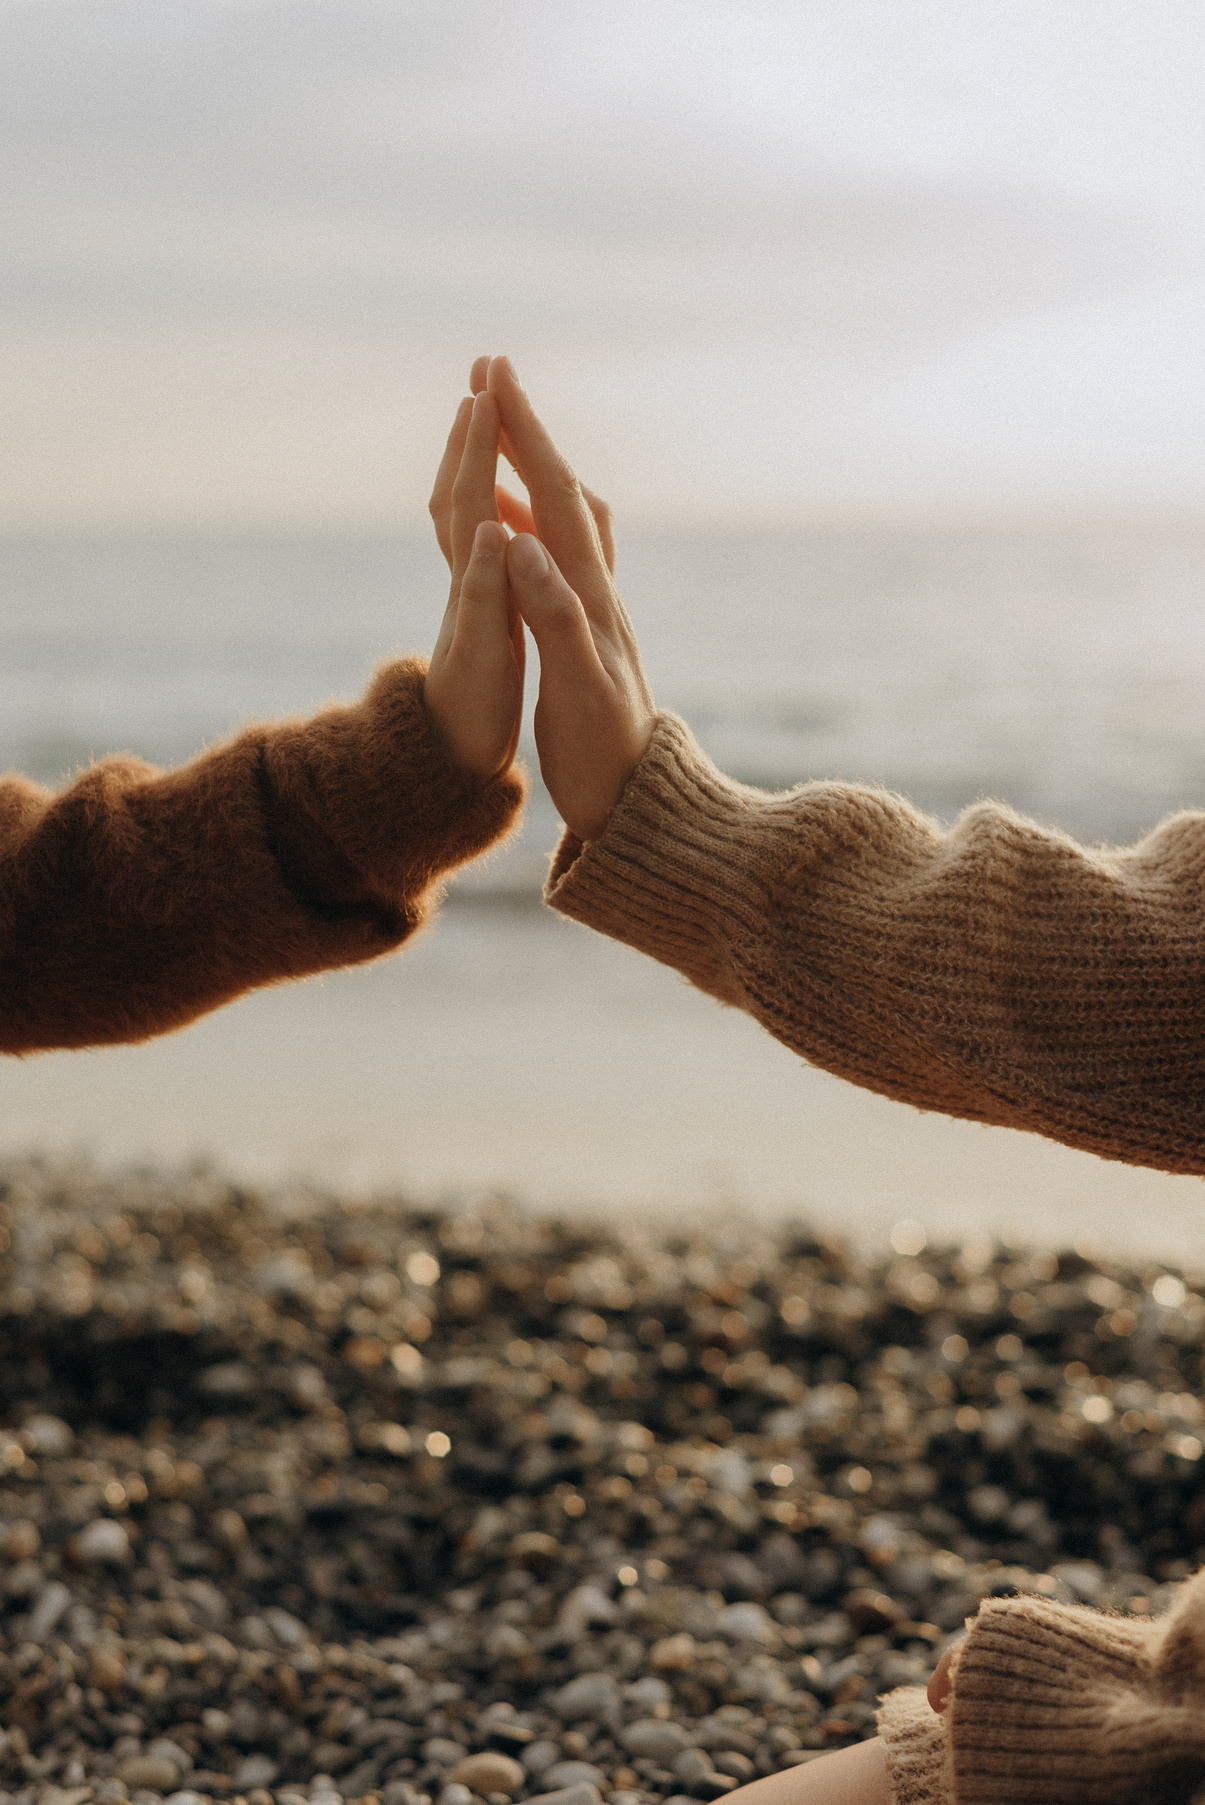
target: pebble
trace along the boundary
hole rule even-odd
[[[799,1226],[774,1239],[737,1224],[665,1235],[522,1215],[485,1196],[440,1212],[297,1192],[264,1200],[209,1173],[112,1179],[85,1167],[8,1161],[0,1174],[0,1632],[0,1790],[27,1805],[235,1805],[500,1805],[536,1792],[560,1805],[661,1805],[676,1797],[703,1801],[872,1733],[876,1695],[926,1678],[944,1643],[984,1596],[1017,1592],[1157,1614],[1205,1541],[1200,1485],[1205,1445],[1205,1276],[983,1242],[867,1261]]]
[[[522,1788],[527,1778],[525,1770],[518,1761],[502,1753],[491,1750],[469,1755],[458,1762],[452,1770],[450,1778],[468,1787],[470,1791],[480,1794],[499,1793],[511,1796]]]
[[[599,1786],[605,1782],[607,1778],[602,1769],[589,1762],[578,1760],[564,1760],[556,1763],[541,1776],[542,1785],[551,1791],[566,1790],[583,1783]]]
[[[123,1565],[129,1560],[131,1551],[128,1533],[121,1523],[109,1518],[99,1518],[85,1525],[74,1537],[73,1545],[76,1558],[85,1562],[96,1562],[109,1565]]]
[[[175,1762],[161,1757],[137,1755],[122,1762],[118,1770],[118,1776],[128,1788],[150,1790],[161,1794],[169,1792],[176,1788],[180,1779],[180,1770]]]
[[[642,1719],[626,1726],[620,1735],[620,1742],[627,1752],[636,1757],[654,1761],[663,1766],[671,1763],[682,1750],[690,1745],[691,1737],[679,1723],[650,1719]]]
[[[601,1805],[601,1796],[597,1787],[589,1782],[580,1782],[569,1787],[539,1795],[540,1805]]]

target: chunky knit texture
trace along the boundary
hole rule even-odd
[[[702,989],[753,1014],[779,1039],[820,1067],[899,1101],[969,1119],[1034,1131],[1103,1156],[1175,1172],[1205,1173],[1205,814],[1180,813],[1133,848],[1089,850],[992,802],[974,806],[947,833],[895,794],[842,783],[817,783],[772,795],[732,782],[711,763],[680,719],[664,713],[602,836],[586,845],[567,833],[555,857],[546,896],[554,908],[674,966]]]
[[[940,1719],[930,1710],[923,1692],[912,1688],[888,1696],[879,1712],[895,1805],[1198,1805],[1205,1796],[1205,1573],[1183,1586],[1168,1617],[1156,1621],[1103,1614],[1030,1597],[984,1601],[953,1666],[951,1699]]]
[[[408,659],[383,668],[358,706],[331,708],[311,720],[256,727],[176,772],[162,773],[134,758],[108,758],[58,795],[17,776],[0,777],[0,1053],[137,1041],[181,1025],[254,987],[369,960],[398,947],[421,923],[441,877],[497,840],[513,822],[524,797],[524,781],[514,768],[486,786],[450,761],[423,707],[424,662]]]

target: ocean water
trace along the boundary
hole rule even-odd
[[[305,1174],[356,1185],[400,1184],[422,1193],[498,1185],[542,1205],[798,1210],[871,1234],[906,1213],[945,1233],[971,1226],[1193,1251],[1201,1196],[1197,1181],[1124,1171],[1019,1134],[926,1118],[809,1070],[745,1019],[719,1008],[649,962],[552,917],[535,899],[558,823],[538,789],[521,841],[456,883],[440,922],[398,961],[255,997],[153,1046],[0,1064],[0,1150],[82,1148],[109,1160],[208,1158],[260,1178]],[[619,572],[659,702],[682,711],[719,764],[744,780],[777,788],[815,776],[888,784],[945,820],[989,794],[1090,840],[1129,842],[1174,808],[1205,804],[1205,526],[1098,522],[1094,524],[638,535],[623,545]],[[120,749],[175,763],[251,719],[297,713],[358,692],[375,660],[432,644],[447,588],[441,561],[425,536],[369,539],[29,539],[0,542],[0,762],[55,783],[87,759]]]

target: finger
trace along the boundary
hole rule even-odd
[[[490,360],[489,355],[482,355],[475,359],[471,367],[470,378],[470,392],[474,397],[486,387]]]
[[[451,518],[453,485],[460,465],[469,429],[473,402],[471,397],[465,397],[459,404],[436,477],[429,504],[438,542],[447,562],[452,565]]]
[[[596,651],[590,625],[581,602],[537,538],[524,534],[509,541],[505,563],[512,593],[524,621],[531,630],[540,654],[542,694],[546,685],[575,687],[607,677]]]
[[[454,572],[466,568],[472,553],[476,528],[484,520],[497,521],[497,509],[494,497],[499,426],[498,407],[489,393],[483,392],[474,399],[460,464],[452,486],[451,533]]]
[[[535,534],[534,522],[530,506],[498,485],[495,490],[495,497],[500,519],[516,533]]]
[[[461,581],[453,644],[455,658],[466,665],[493,664],[507,652],[510,639],[510,620],[506,554],[508,539],[504,530],[496,521],[482,520],[475,530],[468,562]]]
[[[578,583],[588,577],[591,565],[602,553],[595,521],[575,474],[540,421],[507,358],[494,358],[489,365],[489,391],[498,403],[502,425],[515,456],[513,461],[528,490],[539,535],[556,561]]]
[[[594,519],[603,555],[609,571],[614,574],[616,555],[616,549],[613,526],[613,514],[610,505],[594,494],[582,483],[581,487],[583,495]]]

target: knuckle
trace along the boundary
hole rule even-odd
[[[582,499],[582,487],[576,474],[565,458],[558,458],[553,473],[553,480],[556,486],[564,496],[576,500]]]

